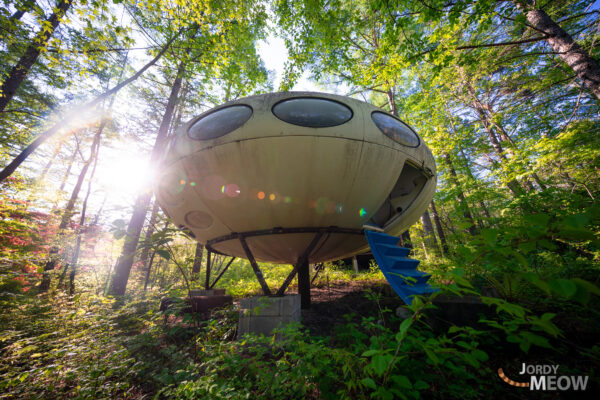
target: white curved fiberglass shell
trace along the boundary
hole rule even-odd
[[[328,94],[308,92],[282,92],[244,98],[227,103],[200,115],[181,127],[170,142],[154,189],[160,205],[177,225],[188,228],[199,242],[205,243],[233,233],[240,233],[277,228],[324,228],[331,227],[359,229],[366,223],[380,225],[386,233],[398,235],[418,219],[432,199],[436,184],[435,165],[430,151],[419,137],[396,140],[388,131],[385,135],[372,119],[372,113],[382,111],[369,104],[350,98]],[[246,239],[249,247],[257,260],[281,263],[295,263],[314,237],[315,233],[254,235]],[[368,247],[364,235],[329,232],[323,235],[310,256],[310,263],[343,258],[363,251]],[[238,239],[210,243],[215,250],[232,256],[247,257]]]

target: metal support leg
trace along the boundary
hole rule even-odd
[[[208,249],[207,256],[206,273],[205,284],[205,288],[206,290],[210,289],[210,284],[211,264],[211,258],[212,252],[209,250]]]
[[[219,274],[216,278],[214,282],[210,285],[210,289],[212,289],[220,279],[227,270],[232,263],[236,258],[237,257],[232,257],[230,260]]]
[[[278,296],[283,296],[287,288],[292,281],[298,271],[298,265],[300,264],[300,260],[304,259],[308,262],[309,257],[311,252],[312,252],[323,235],[323,232],[318,232],[313,239],[305,251],[300,257],[297,263],[286,279],[284,281],[282,285],[279,289],[276,294]]]
[[[306,309],[310,308],[311,304],[310,281],[310,275],[309,264],[308,259],[304,258],[300,258],[297,265],[298,275],[298,291],[300,295],[301,305],[301,309]]]
[[[260,284],[265,295],[270,296],[271,292],[258,265],[257,264],[255,259],[249,248],[247,243],[244,237],[240,235],[239,238],[241,244],[245,252],[247,257],[250,262],[254,272]]]
[[[324,269],[324,264],[322,263],[317,263],[315,267],[315,273],[312,279],[311,280],[311,285],[312,285],[318,276],[320,272]]]

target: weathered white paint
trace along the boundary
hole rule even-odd
[[[164,160],[164,172],[155,187],[159,203],[177,225],[184,225],[191,229],[200,243],[231,233],[282,227],[326,227],[331,226],[360,229],[389,197],[406,163],[422,171],[427,180],[418,196],[404,196],[395,203],[402,204],[403,212],[385,224],[384,232],[398,235],[416,221],[428,206],[436,187],[435,164],[430,151],[423,142],[416,148],[406,147],[385,136],[373,123],[370,114],[379,108],[354,99],[330,94],[308,92],[283,92],[245,98],[224,104],[216,109],[236,104],[244,104],[253,107],[253,115],[243,126],[222,137],[206,141],[193,140],[187,136],[187,128],[206,114],[196,117],[179,129]],[[278,101],[295,97],[315,97],[335,100],[349,106],[354,114],[351,120],[339,126],[322,128],[301,127],[281,121],[272,114],[271,109]],[[285,263],[295,263],[315,234],[286,234],[247,238],[248,243],[257,260]],[[333,234],[325,235],[311,256],[310,262],[319,262],[347,257],[365,250],[368,246],[363,236]],[[216,244],[215,249],[230,255],[246,257],[239,243],[234,240]],[[362,208],[368,212],[366,216],[359,215]],[[264,198],[259,200],[259,192],[264,193]]]

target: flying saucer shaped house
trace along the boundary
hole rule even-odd
[[[422,215],[432,199],[436,185],[436,168],[432,154],[418,134],[404,122],[374,106],[352,98],[313,92],[280,92],[238,99],[209,110],[183,125],[170,141],[155,189],[159,204],[178,226],[187,228],[193,237],[212,251],[232,256],[248,258],[249,252],[258,261],[295,264],[303,255],[312,263],[339,259],[363,252],[369,247],[362,227],[366,225],[377,226],[388,235],[400,235]]]

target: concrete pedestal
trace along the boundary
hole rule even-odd
[[[196,289],[194,290],[190,290],[190,297],[203,296],[223,296],[227,293],[225,293],[225,289],[207,289],[209,290],[201,289]]]
[[[240,301],[240,314],[238,328],[238,338],[247,333],[270,335],[276,328],[280,328],[291,322],[300,322],[301,316],[301,304],[299,295],[287,295],[283,297],[255,297],[244,299]]]

